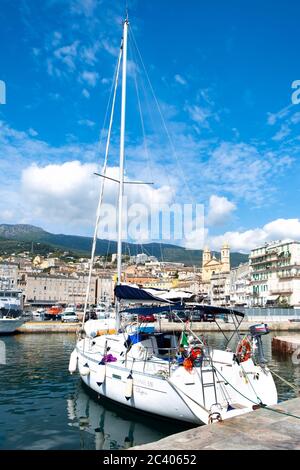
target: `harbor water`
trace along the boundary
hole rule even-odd
[[[75,336],[71,334],[24,334],[0,338],[1,359],[6,349],[6,364],[0,364],[0,449],[99,449],[122,449],[160,439],[168,435],[187,429],[188,425],[183,425],[157,420],[130,410],[128,411],[110,402],[98,400],[84,388],[77,374],[71,376],[68,372],[69,356],[75,345]],[[272,354],[271,347],[272,333],[264,338],[265,354],[271,368],[294,385],[300,387],[300,365],[293,364],[291,358]],[[280,401],[295,397],[295,392],[275,377]],[[207,333],[211,345],[224,347],[224,339],[221,333]]]

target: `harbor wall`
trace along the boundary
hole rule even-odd
[[[272,350],[278,352],[285,354],[292,354],[296,351],[299,351],[299,356],[300,354],[300,334],[292,337],[288,336],[275,336],[272,340]]]
[[[82,325],[79,323],[64,323],[53,321],[43,321],[45,322],[37,321],[28,321],[16,330],[20,333],[71,333],[75,334]],[[300,331],[300,322],[291,322],[287,320],[283,321],[273,321],[268,323],[269,327],[271,331]],[[219,331],[218,326],[212,322],[191,322],[189,326],[196,332],[215,332]],[[166,321],[162,321],[161,324],[155,323],[154,325],[157,331],[169,332],[174,331],[181,331],[186,327],[181,323],[173,323]],[[234,331],[235,328],[233,324],[220,321],[220,326],[223,331]],[[240,331],[245,332],[249,331],[250,326],[255,322],[251,321],[251,322],[244,320],[239,327]]]
[[[213,424],[205,425],[172,435],[158,441],[139,446],[132,447],[128,450],[154,450],[158,451],[169,450],[283,450],[300,450],[300,423],[299,419],[300,413],[300,398],[296,398],[281,403],[270,408],[263,408]]]

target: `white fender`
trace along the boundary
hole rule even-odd
[[[80,367],[79,370],[81,376],[86,376],[90,374],[90,369],[87,363],[85,365]]]
[[[125,388],[125,396],[126,400],[128,400],[132,397],[133,391],[133,379],[131,374],[131,372],[127,378]]]
[[[71,354],[70,357],[69,363],[69,367],[68,369],[70,373],[71,374],[75,373],[77,369],[77,364],[78,358],[77,351],[74,349]]]
[[[104,364],[99,364],[99,365],[96,378],[96,382],[99,387],[104,383],[106,375],[106,365]]]

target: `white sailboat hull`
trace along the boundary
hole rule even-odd
[[[163,417],[198,424],[208,424],[217,415],[223,420],[241,414],[252,411],[254,406],[261,402],[266,405],[274,405],[277,401],[277,392],[270,370],[255,365],[251,359],[245,362],[242,367],[232,361],[232,353],[217,350],[212,353],[216,360],[214,366],[218,372],[213,375],[210,365],[194,368],[192,372],[188,372],[183,366],[175,366],[172,371],[168,363],[164,361],[149,361],[127,356],[126,361],[124,354],[115,362],[105,364],[105,372],[103,376],[103,367],[100,363],[104,353],[96,352],[97,345],[85,340],[77,343],[78,368],[83,382],[91,389],[99,395],[131,408]],[[127,389],[132,389],[131,397],[127,396]],[[106,336],[106,341],[110,342],[112,336]],[[129,385],[129,376],[133,378]],[[119,335],[115,335],[115,342]],[[112,351],[116,355],[116,350]]]
[[[126,392],[127,378],[131,370],[110,364],[106,364],[106,375],[105,380],[101,386],[98,385],[97,365],[92,365],[89,360],[90,368],[90,375],[81,375],[81,378],[86,385],[99,395],[107,398],[125,406],[148,413],[171,419],[175,419],[193,423],[194,422],[199,422],[172,388],[168,382],[162,378],[157,378],[143,374],[136,373],[132,372],[133,382],[133,394],[131,399],[125,399]],[[83,366],[86,362],[86,357],[79,356],[79,371],[81,363]]]

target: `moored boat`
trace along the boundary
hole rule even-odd
[[[24,323],[25,319],[22,314],[22,309],[23,303],[22,292],[18,290],[8,289],[0,291],[0,334],[8,334],[13,333]]]
[[[116,307],[115,319],[105,320],[89,320],[85,322],[90,283],[88,283],[83,319],[83,326],[75,348],[71,355],[69,369],[71,373],[78,371],[84,383],[96,393],[134,410],[145,412],[161,417],[198,424],[203,423],[208,424],[249,412],[258,407],[277,404],[277,392],[272,375],[264,360],[261,337],[269,332],[266,325],[254,325],[249,334],[242,337],[239,332],[239,326],[245,315],[239,311],[198,304],[194,306],[206,316],[211,316],[222,331],[218,319],[230,316],[233,327],[233,333],[227,337],[224,331],[224,349],[212,348],[203,338],[194,333],[187,323],[183,323],[183,332],[164,332],[154,327],[138,322],[127,321],[125,317],[134,311],[128,305],[135,304],[140,311],[137,318],[144,317],[155,309],[155,315],[162,315],[171,312],[180,319],[178,311],[190,311],[191,293],[174,291],[170,293],[160,292],[156,289],[144,289],[122,283],[122,218],[124,175],[124,153],[127,41],[129,22],[125,19],[123,29],[123,38],[118,61],[116,77],[115,92],[122,58],[122,99],[119,177],[118,223],[117,280],[115,289]],[[90,266],[89,279],[91,278],[103,193],[103,185],[100,193]],[[106,163],[102,175],[104,181],[106,177]],[[113,116],[115,98],[114,94],[112,109]]]
[[[3,317],[1,318],[0,319],[0,335],[3,334],[9,334],[13,333],[24,323],[24,319],[21,317],[14,318],[10,317]]]

